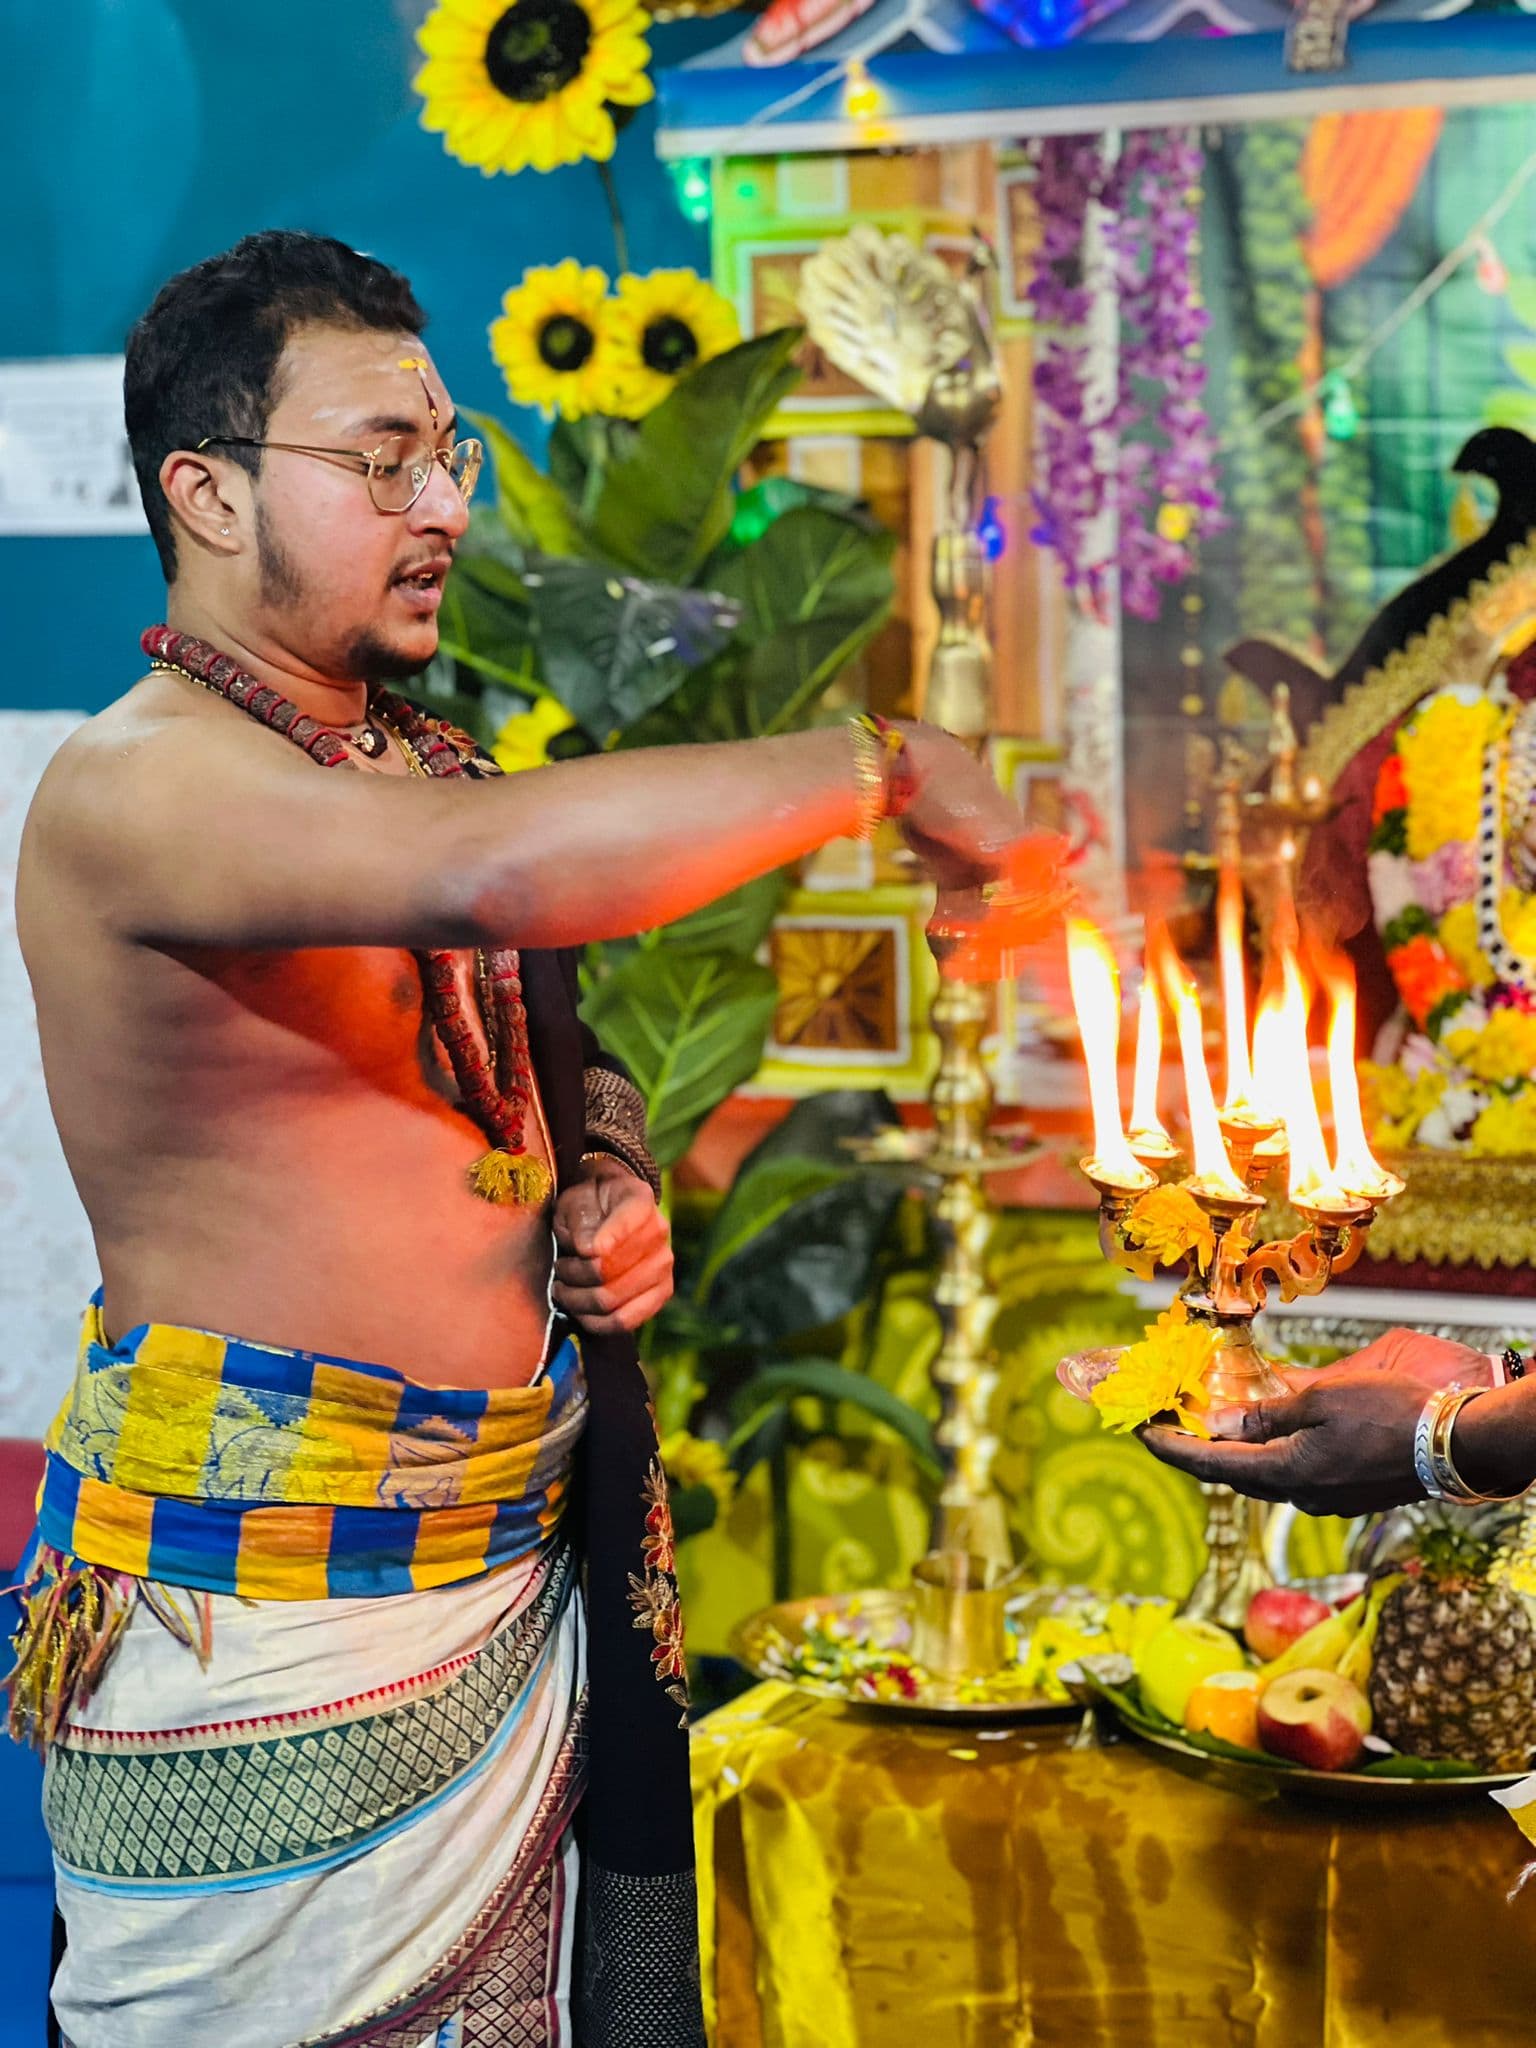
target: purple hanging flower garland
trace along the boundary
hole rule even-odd
[[[1220,525],[1214,446],[1202,400],[1207,375],[1198,350],[1209,320],[1195,287],[1201,152],[1191,137],[1181,131],[1145,131],[1129,134],[1110,166],[1096,137],[1045,138],[1035,145],[1035,192],[1042,238],[1029,300],[1038,326],[1049,330],[1033,378],[1042,409],[1042,476],[1032,495],[1037,519],[1031,538],[1058,551],[1066,582],[1096,614],[1103,612],[1109,561],[1089,559],[1091,525],[1106,508],[1118,513],[1121,603],[1127,612],[1147,619],[1159,615],[1162,588],[1190,573],[1193,545]],[[1088,389],[1088,347],[1081,334],[1091,314],[1092,292],[1084,272],[1083,228],[1090,202],[1106,208],[1103,242],[1121,321],[1117,384],[1113,400],[1092,418]]]

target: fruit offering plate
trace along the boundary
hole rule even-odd
[[[1172,1766],[1189,1775],[1259,1799],[1288,1798],[1312,1802],[1405,1809],[1483,1795],[1518,1782],[1526,1773],[1482,1774],[1463,1764],[1431,1762],[1390,1752],[1376,1752],[1371,1762],[1350,1770],[1320,1770],[1239,1747],[1207,1734],[1192,1734],[1143,1703],[1136,1681],[1116,1670],[1113,1681],[1094,1669],[1092,1658],[1068,1673],[1069,1679],[1109,1707],[1126,1731],[1167,1758]]]
[[[939,1680],[911,1660],[912,1606],[910,1593],[894,1589],[877,1589],[783,1601],[747,1618],[731,1633],[730,1654],[759,1678],[784,1683],[814,1696],[896,1717],[996,1725],[1032,1719],[1071,1719],[1083,1710],[1058,1688],[1055,1698],[1040,1690],[1033,1675],[1017,1663],[985,1678],[956,1681]],[[1010,1607],[1010,1621],[1023,1616],[1040,1595],[1026,1590]]]

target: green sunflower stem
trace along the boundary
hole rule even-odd
[[[630,267],[627,235],[618,190],[608,162],[599,162],[596,166],[608,206],[614,239],[616,265],[620,274],[628,273]]]

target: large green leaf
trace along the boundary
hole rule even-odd
[[[660,929],[659,942],[689,951],[723,950],[747,957],[753,957],[767,936],[789,885],[788,870],[776,870],[745,884],[694,913]]]
[[[735,1234],[729,1244],[722,1238],[706,1298],[707,1309],[744,1344],[764,1348],[841,1320],[865,1297],[876,1257],[903,1192],[903,1175],[888,1169],[864,1168],[829,1171],[824,1161],[797,1162],[806,1172],[797,1197],[776,1207],[773,1198],[794,1185],[793,1161],[775,1161],[739,1181],[731,1196],[736,1218],[727,1225]]]
[[[706,1298],[721,1268],[749,1248],[754,1240],[802,1202],[829,1189],[840,1188],[851,1178],[851,1168],[847,1163],[794,1157],[777,1159],[755,1171],[739,1173],[713,1223],[705,1248],[705,1262],[696,1287],[701,1300]]]
[[[735,474],[758,439],[766,419],[799,376],[789,359],[800,339],[799,330],[785,329],[748,341],[694,368],[643,421],[627,447],[611,450],[587,528],[592,542],[612,561],[645,576],[672,583],[688,584],[730,530]]]
[[[439,618],[440,649],[447,656],[486,679],[528,695],[539,694],[532,619],[521,577],[523,554],[495,522],[478,513],[456,554],[454,566],[445,584]]]
[[[748,1451],[767,1416],[779,1406],[807,1397],[852,1406],[894,1432],[909,1446],[929,1473],[936,1476],[940,1469],[932,1428],[925,1418],[885,1387],[828,1359],[806,1358],[769,1366],[754,1374],[737,1392],[732,1404],[734,1427],[731,1443],[738,1469],[742,1469],[742,1453]]]
[[[1528,385],[1536,385],[1536,342],[1519,342],[1507,345],[1504,351],[1505,360],[1518,377]]]
[[[901,1121],[891,1099],[881,1091],[864,1089],[837,1089],[822,1091],[797,1101],[743,1160],[738,1177],[745,1177],[771,1162],[788,1158],[850,1162],[847,1141],[867,1138]]]
[[[520,544],[546,553],[564,555],[580,552],[581,541],[569,507],[557,483],[538,469],[514,439],[492,416],[468,411],[465,416],[485,443],[497,485],[497,511],[508,533]]]
[[[666,701],[696,667],[717,651],[740,619],[737,605],[710,592],[654,584],[586,562],[532,556],[523,576],[543,672],[552,691],[600,746]]]
[[[636,953],[594,988],[586,1005],[586,1019],[608,1050],[622,1060],[645,1099],[651,1147],[660,1165],[669,1166],[682,1156],[702,1120],[737,1086],[751,1078],[758,1066],[777,1000],[776,980],[766,968],[728,953],[692,953],[659,945]]]

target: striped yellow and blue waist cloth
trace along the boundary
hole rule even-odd
[[[556,1530],[587,1409],[580,1348],[568,1337],[529,1386],[489,1390],[429,1387],[386,1367],[163,1324],[141,1325],[113,1345],[106,1340],[99,1291],[85,1315],[73,1389],[49,1433],[39,1508],[38,1541],[66,1558],[178,1586],[279,1600],[384,1595],[463,1580],[540,1549]]]

